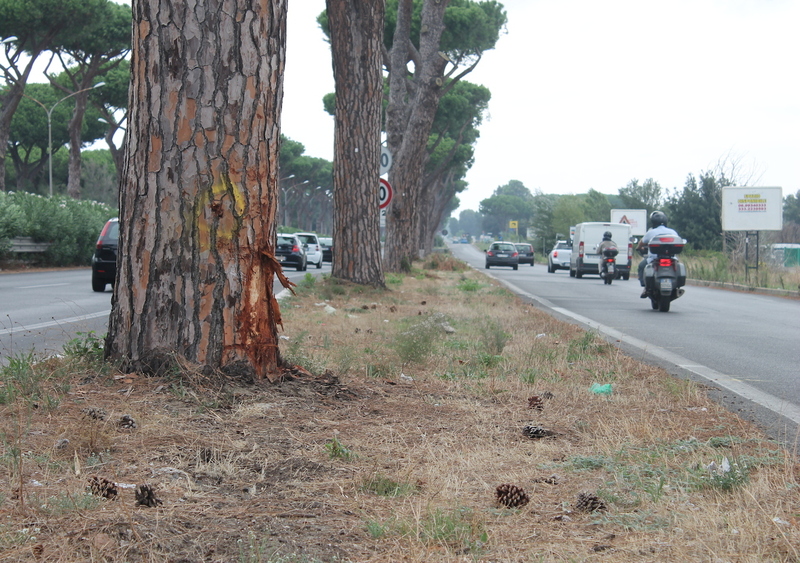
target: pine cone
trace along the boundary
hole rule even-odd
[[[118,492],[115,483],[103,477],[99,477],[95,475],[88,478],[88,480],[90,491],[93,495],[100,496],[111,500],[117,498]]]
[[[496,496],[499,503],[510,508],[520,507],[526,505],[530,500],[528,495],[522,488],[509,484],[501,484],[496,489]]]
[[[136,505],[139,506],[155,507],[163,503],[160,499],[156,498],[154,490],[149,484],[140,484],[135,488]]]
[[[103,409],[99,408],[90,407],[82,410],[83,413],[88,417],[95,420],[105,420],[107,413]]]
[[[137,428],[137,424],[135,420],[131,416],[126,414],[122,416],[118,423],[118,428],[123,429],[133,429]]]
[[[533,409],[539,410],[543,410],[544,406],[544,402],[541,396],[535,395],[528,398],[528,408]]]
[[[603,511],[607,509],[606,505],[603,500],[602,500],[592,493],[583,492],[578,495],[578,499],[574,509],[579,511],[588,512]]]
[[[523,429],[523,435],[527,437],[536,439],[554,436],[556,433],[540,426],[529,423]]]

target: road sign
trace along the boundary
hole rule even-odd
[[[380,168],[379,175],[383,175],[388,173],[391,168],[392,164],[392,155],[387,146],[381,146],[380,164]]]
[[[392,199],[393,191],[388,181],[381,178],[379,188],[379,195],[380,209],[384,209],[388,206]]]

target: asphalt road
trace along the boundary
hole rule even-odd
[[[473,245],[454,244],[450,246],[455,256],[501,281],[521,296],[565,319],[596,330],[620,345],[628,352],[665,367],[671,372],[709,383],[719,391],[718,396],[729,406],[785,435],[800,423],[800,300],[687,285],[685,295],[672,303],[670,313],[652,311],[649,300],[640,298],[641,289],[636,278],[605,285],[598,276],[587,275],[580,279],[570,277],[567,269],[548,274],[546,265],[520,266],[516,272],[510,268],[484,268],[484,255]]]
[[[91,288],[91,269],[82,269],[0,274],[0,365],[6,365],[10,358],[33,352],[37,357],[60,353],[65,343],[92,331],[99,337],[106,334],[112,294],[109,285],[104,293],[94,293]],[[324,273],[330,273],[330,263],[324,263],[321,270],[311,265],[306,273],[288,269],[284,272],[291,281],[298,283],[308,272],[315,276]],[[274,291],[281,291],[280,285],[276,282]]]

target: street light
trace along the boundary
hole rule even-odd
[[[46,111],[48,123],[48,153],[49,175],[49,196],[53,197],[53,185],[52,162],[52,124],[51,119],[52,113],[56,106],[65,100],[80,93],[104,86],[105,82],[100,82],[91,87],[82,89],[72,93],[62,98],[53,104],[49,109],[40,101],[27,95],[23,94],[23,96],[33,101],[42,107]]]
[[[288,191],[297,187],[302,186],[309,183],[309,180],[305,180],[302,182],[296,183],[286,188],[281,187],[283,198],[283,226],[287,226],[288,207],[287,200],[287,195]],[[291,175],[283,179],[288,179],[294,177],[294,175]]]

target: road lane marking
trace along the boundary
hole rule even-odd
[[[108,310],[90,314],[67,318],[66,319],[54,320],[27,326],[19,326],[7,329],[0,329],[0,335],[14,334],[20,332],[31,331],[78,322],[99,318],[104,316],[109,317],[111,310]]]
[[[18,289],[31,289],[40,288],[53,287],[71,285],[70,283],[58,283],[54,284],[46,284],[40,285],[24,286],[20,286],[16,288]]]
[[[668,363],[676,366],[756,404],[764,407],[800,425],[800,406],[762,391],[737,379],[733,376],[721,373],[704,365],[691,362],[690,360],[666,349],[648,343],[633,337],[564,308],[556,306],[548,300],[524,291],[507,281],[495,278],[513,292],[536,302],[567,317],[571,318],[611,338],[637,348],[648,354]]]

